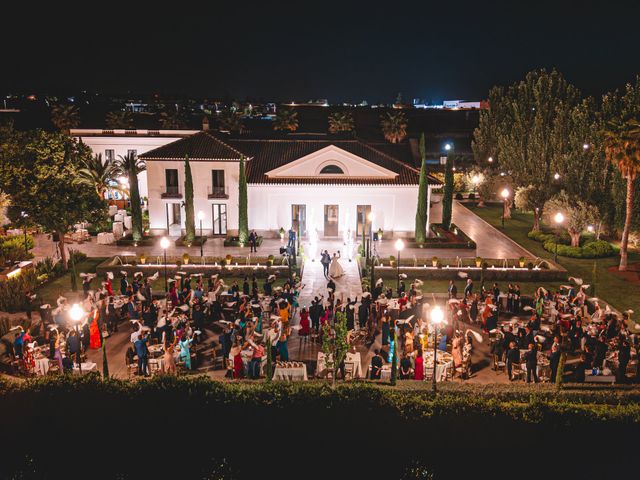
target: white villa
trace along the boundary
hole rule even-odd
[[[142,195],[147,195],[151,234],[179,236],[184,230],[184,157],[189,156],[193,179],[195,211],[203,213],[202,228],[205,235],[236,235],[238,228],[238,191],[240,158],[245,157],[248,188],[248,219],[250,228],[265,236],[276,236],[280,228],[299,227],[303,236],[344,237],[361,233],[363,220],[368,232],[381,230],[392,236],[413,236],[417,203],[419,170],[358,139],[336,139],[326,135],[290,135],[273,138],[235,137],[211,131],[143,131],[131,132],[74,130],[73,134],[104,157],[124,154],[133,149],[147,164],[146,178],[140,178]],[[433,190],[442,186],[437,179],[428,177],[428,204]]]

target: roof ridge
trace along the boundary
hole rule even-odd
[[[403,162],[382,151],[377,149],[356,137],[356,141],[365,147],[376,152],[385,157],[389,159],[395,163],[399,165],[410,169],[417,173],[420,173],[420,171],[414,167],[410,166]]]
[[[205,134],[214,140],[218,142],[227,148],[228,148],[241,156],[245,157],[249,157],[247,155],[240,151],[223,141],[215,135],[210,131],[205,130],[205,131],[200,132],[198,133],[203,133]],[[197,135],[199,134],[194,134]]]

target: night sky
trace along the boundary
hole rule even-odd
[[[557,68],[585,93],[595,95],[623,85],[640,73],[638,23],[640,2],[611,0],[595,2],[542,1],[476,2],[360,2],[345,0],[341,2],[213,1],[205,2],[173,2],[170,8],[133,6],[133,2],[84,2],[76,8],[62,8],[63,2],[50,2],[46,8],[25,1],[2,7],[0,83],[1,93],[72,92],[83,89],[105,92],[175,93],[220,98],[287,100],[293,99],[328,98],[330,102],[348,101],[391,102],[400,91],[406,101],[416,97],[434,101],[457,98],[472,100],[484,98],[491,85],[512,83],[533,67]]]

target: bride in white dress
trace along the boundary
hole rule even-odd
[[[334,253],[330,264],[329,271],[329,276],[333,278],[337,278],[344,275],[344,271],[342,267],[339,262],[340,252]]]

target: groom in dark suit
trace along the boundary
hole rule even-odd
[[[328,278],[329,270],[329,266],[331,262],[331,260],[330,255],[329,255],[327,250],[326,250],[322,253],[321,258],[321,262],[323,266],[323,271],[325,278]]]

